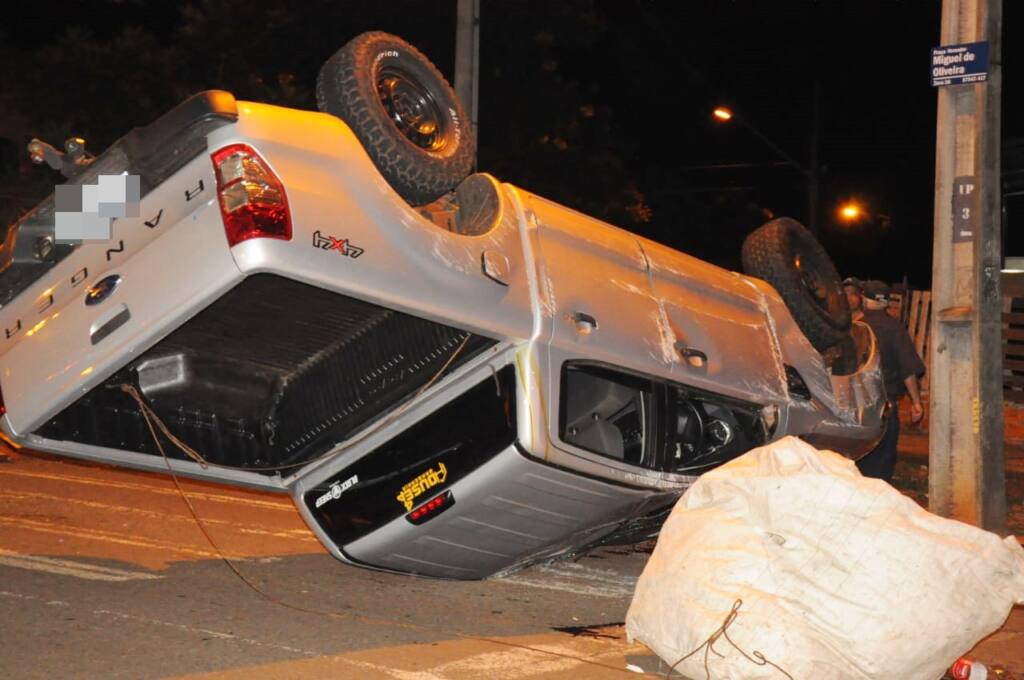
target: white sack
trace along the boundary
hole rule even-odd
[[[1005,539],[963,523],[932,515],[882,481],[862,477],[852,462],[831,451],[819,451],[796,438],[788,437],[743,456],[701,477],[677,503],[639,580],[625,625],[630,639],[642,641],[669,665],[696,648],[720,627],[738,598],[743,604],[726,633],[750,656],[756,650],[798,680],[845,678],[898,680],[935,680],[962,654],[1002,625],[1014,603],[1024,604],[1024,550],[1013,537]],[[723,637],[707,657],[712,679],[777,679],[786,677],[769,665],[756,665],[739,654]],[[676,671],[690,678],[705,679],[703,649],[678,666]]]

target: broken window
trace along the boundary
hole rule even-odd
[[[767,430],[760,416],[760,406],[676,383],[637,375],[588,362],[572,361],[563,365],[561,389],[560,438],[566,443],[581,449],[630,464],[654,470],[688,474],[695,474],[727,461],[767,441]]]
[[[635,465],[653,467],[651,433],[654,428],[654,413],[653,404],[654,386],[652,381],[598,366],[578,363],[568,363],[563,370],[560,433],[562,440],[579,448]]]

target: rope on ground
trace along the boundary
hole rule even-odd
[[[146,416],[147,424],[178,492],[193,519],[207,542],[223,563],[243,584],[262,598],[271,603],[296,612],[372,624],[397,627],[426,632],[435,633],[522,650],[574,661],[634,675],[633,671],[565,653],[484,636],[480,636],[419,624],[334,610],[309,608],[287,602],[267,592],[248,578],[221,549],[210,533],[182,487],[161,443],[157,437],[155,428]]]
[[[267,592],[247,578],[228,556],[222,550],[212,536],[185,492],[157,433],[158,428],[173,443],[187,455],[205,468],[209,466],[234,469],[230,467],[210,463],[197,451],[170,433],[166,426],[133,386],[122,383],[121,389],[134,398],[139,405],[147,426],[177,490],[197,526],[207,542],[223,563],[245,586],[270,603],[301,613],[323,616],[372,624],[393,626],[451,636],[508,647],[574,661],[634,675],[633,671],[560,652],[533,647],[508,641],[430,626],[333,610],[316,609],[299,606],[282,600]],[[468,335],[437,373],[414,396],[418,396],[432,385],[445,371],[465,346],[469,339]],[[376,427],[371,428],[370,434],[399,416],[411,404],[415,402],[414,398]],[[349,447],[365,438],[370,433],[365,433],[358,439],[349,443]],[[259,468],[263,470],[276,468]],[[314,461],[307,461],[304,465]]]

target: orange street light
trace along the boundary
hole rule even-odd
[[[719,107],[714,109],[713,116],[717,119],[724,122],[732,119],[733,115],[732,111],[730,109],[723,107]]]
[[[862,207],[856,203],[850,202],[841,206],[839,210],[839,216],[845,221],[850,222],[855,221],[863,217],[864,213]]]

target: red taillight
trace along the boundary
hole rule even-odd
[[[6,408],[2,392],[2,388],[0,388],[0,416],[6,414]]]
[[[424,503],[405,516],[411,524],[421,524],[435,517],[445,510],[454,505],[454,498],[451,491],[447,491]]]
[[[254,238],[272,238],[290,240],[292,233],[290,216],[284,186],[262,158],[248,145],[236,144],[220,149],[212,155],[217,180],[219,201],[229,245],[233,246],[243,241]]]

